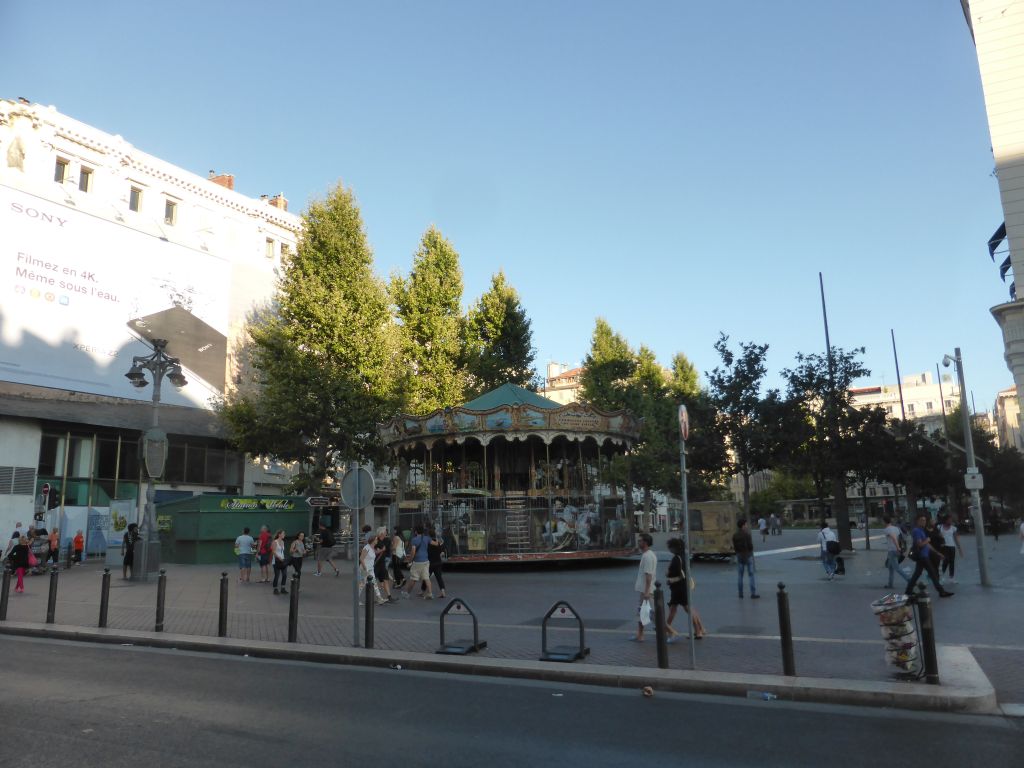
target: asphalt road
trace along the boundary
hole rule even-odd
[[[0,637],[3,685],[0,700],[0,763],[7,768],[52,765],[101,768],[184,766],[446,766],[616,766],[865,766],[876,762],[932,768],[975,764],[993,768],[1019,766],[1024,749],[1024,721],[993,717],[967,717],[661,694],[645,699],[641,692],[384,670],[345,668],[116,646],[104,646]]]

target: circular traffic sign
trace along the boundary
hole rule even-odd
[[[680,403],[678,415],[681,439],[685,441],[688,439],[689,429],[689,423],[688,412],[686,406]]]
[[[346,473],[342,480],[341,487],[341,495],[343,503],[347,506],[354,509],[364,509],[372,499],[375,489],[373,477],[369,471],[362,467],[359,467]]]

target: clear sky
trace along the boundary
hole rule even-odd
[[[577,365],[587,352],[596,315],[603,316],[635,346],[646,343],[666,365],[676,351],[685,352],[703,373],[716,365],[716,336],[768,343],[772,385],[797,352],[824,351],[817,272],[824,275],[833,345],[865,348],[872,382],[896,383],[889,328],[895,329],[902,375],[934,370],[944,353],[962,346],[968,384],[979,410],[990,409],[996,392],[1012,384],[990,307],[1008,298],[985,244],[1002,219],[975,52],[958,0],[578,2],[568,0],[353,2],[185,0],[169,3],[4,0],[0,5],[4,44],[0,97],[23,96],[124,138],[141,149],[203,176],[210,169],[235,174],[237,190],[251,196],[283,192],[296,212],[339,180],[356,191],[381,276],[408,269],[423,230],[435,223],[461,253],[467,304],[486,289],[493,271],[504,269],[532,317],[539,369],[550,359]]]

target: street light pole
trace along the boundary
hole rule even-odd
[[[185,386],[187,381],[181,370],[179,359],[165,354],[167,341],[163,339],[153,339],[153,353],[147,356],[134,356],[131,368],[125,375],[135,388],[144,388],[148,383],[143,371],[149,371],[153,379],[152,407],[150,428],[143,437],[143,453],[147,476],[147,483],[145,512],[140,532],[142,546],[140,560],[132,570],[133,579],[147,580],[149,574],[157,572],[160,566],[160,542],[155,510],[155,480],[163,475],[168,451],[167,435],[159,426],[159,408],[161,400],[161,385],[165,376],[178,388]]]
[[[944,356],[944,364],[948,365],[951,360],[955,363],[960,391],[960,396],[967,467],[967,477],[976,477],[980,479],[975,458],[970,414],[967,407],[965,379],[960,347],[956,347],[952,358],[948,355]],[[984,526],[979,489],[976,483],[972,483],[970,488],[971,500],[971,512],[974,523],[980,582],[982,586],[990,586],[985,552],[984,535]]]

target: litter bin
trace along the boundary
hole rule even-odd
[[[878,618],[882,635],[885,640],[885,660],[898,670],[901,676],[912,677],[920,677],[923,671],[920,650],[919,637],[915,614],[907,596],[902,594],[892,594],[871,603],[871,608]]]

